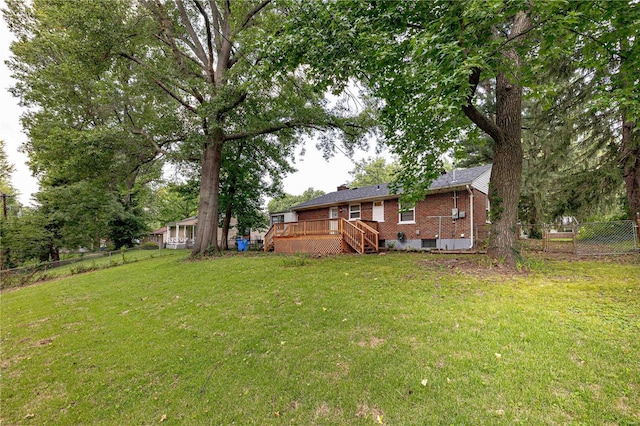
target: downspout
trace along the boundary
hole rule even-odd
[[[466,185],[466,187],[469,193],[470,197],[470,234],[471,244],[469,248],[471,250],[474,246],[474,195],[472,191],[469,186],[470,185]]]

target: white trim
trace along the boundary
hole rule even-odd
[[[415,210],[415,206],[410,209],[403,210],[400,202],[398,202],[398,224],[414,224],[416,223],[415,218],[415,214],[416,214]],[[406,213],[408,212],[412,212],[413,214],[413,220],[404,221],[403,222],[401,213]]]
[[[355,204],[349,204],[349,220],[356,220],[361,219],[361,204],[359,203]],[[357,211],[358,215],[358,217],[352,217],[352,208],[352,207],[356,206],[358,207]],[[356,212],[354,211],[353,211],[354,214]]]
[[[486,195],[486,223],[489,224],[491,223],[490,216],[491,211],[490,204],[490,200],[488,195]]]
[[[377,200],[372,202],[372,220],[376,221],[375,212],[376,212],[376,203],[380,203],[380,206],[377,208],[381,208],[382,214],[382,219],[380,220],[376,220],[379,222],[384,222],[385,220],[384,207],[384,200]]]
[[[329,210],[329,219],[335,219],[339,218],[339,209],[336,205],[336,207],[330,207]],[[335,215],[331,214],[335,211]]]
[[[277,223],[284,223],[285,221],[285,214],[283,213],[280,213],[276,214],[271,214],[270,220],[271,218],[271,223],[269,224],[273,225]]]
[[[469,193],[469,197],[470,203],[469,202],[470,216],[470,239],[471,241],[469,249],[473,249],[474,245],[474,198],[473,189],[472,189],[468,186],[467,185],[467,189]]]

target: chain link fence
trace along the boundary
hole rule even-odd
[[[50,262],[40,262],[30,265],[9,269],[0,270],[0,289],[4,289],[12,287],[19,287],[45,280],[54,278],[59,275],[69,274],[71,275],[126,263],[137,260],[142,257],[152,257],[161,256],[167,253],[166,249],[162,250],[136,247],[130,249],[114,251],[93,253],[84,253],[79,256],[62,260]]]
[[[579,224],[560,225],[542,224],[518,224],[518,234],[521,250],[527,252],[569,253],[580,255],[616,255],[632,253],[640,250],[640,236],[637,222],[629,220],[624,221],[598,222]],[[488,240],[491,230],[490,225],[478,225],[476,229],[476,237],[475,248],[481,251],[486,249]]]
[[[579,255],[612,255],[630,253],[636,251],[638,246],[638,237],[635,223],[629,220],[627,221],[603,222],[588,223],[582,224],[577,227],[575,238],[575,252]]]

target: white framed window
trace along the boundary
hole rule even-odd
[[[331,207],[329,210],[329,218],[332,219],[337,219],[339,216],[338,211],[339,213],[338,207]]]
[[[282,215],[275,215],[271,216],[271,225],[275,224],[276,223],[284,223],[284,214],[280,214]]]
[[[486,223],[491,223],[490,210],[490,200],[488,196],[486,198]]]
[[[415,207],[409,208],[403,208],[401,204],[399,202],[398,205],[398,223],[400,224],[411,223],[411,224],[415,223]]]
[[[361,217],[361,205],[359,204],[353,204],[349,205],[349,220],[353,220],[360,219]]]

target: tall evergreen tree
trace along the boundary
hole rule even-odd
[[[578,168],[567,167],[570,185],[561,192],[566,201],[564,207],[574,211],[595,205],[612,205],[617,195],[620,184],[624,183],[629,216],[634,216],[640,209],[640,132],[637,125],[640,114],[639,80],[637,71],[640,67],[640,5],[633,1],[593,1],[589,2],[569,2],[558,15],[563,17],[553,22],[556,26],[551,33],[565,41],[560,44],[548,37],[542,39],[542,49],[548,53],[544,69],[548,82],[539,89],[546,89],[554,95],[554,102],[546,106],[547,116],[572,117],[574,154],[580,160]]]

